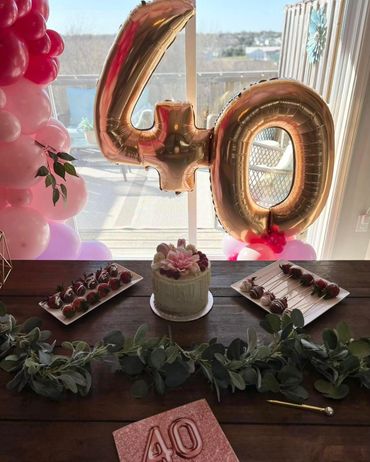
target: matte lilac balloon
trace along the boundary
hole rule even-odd
[[[316,260],[317,258],[315,250],[311,245],[303,242],[299,240],[292,240],[287,242],[282,253],[278,255],[280,259],[289,260]]]
[[[79,254],[81,242],[78,234],[69,226],[63,223],[53,222],[49,222],[50,230],[50,239],[49,244],[45,251],[36,259],[41,260],[76,260]]]
[[[112,260],[112,255],[110,249],[104,244],[98,241],[86,241],[81,243],[80,252],[77,258],[79,260]]]

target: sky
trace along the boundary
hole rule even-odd
[[[264,30],[282,31],[284,18],[284,6],[293,0],[285,0],[197,0],[197,28],[199,32],[209,32],[213,33],[220,32],[257,31]],[[50,8],[50,16],[47,27],[54,29],[63,34],[75,32],[80,33],[105,34],[115,34],[121,24],[126,18],[131,10],[139,4],[140,0],[49,0]]]

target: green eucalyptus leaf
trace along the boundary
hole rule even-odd
[[[349,391],[349,387],[345,384],[341,384],[341,385],[336,387],[336,386],[331,383],[321,379],[316,381],[315,381],[314,385],[315,389],[324,395],[325,397],[333,399],[342,399],[348,395]]]
[[[140,326],[135,334],[133,341],[135,345],[139,345],[143,343],[145,339],[146,334],[148,330],[148,326],[145,324],[144,324]]]
[[[6,307],[4,303],[0,301],[0,317],[1,317],[5,316],[7,312]]]
[[[178,350],[179,349],[175,346],[170,346],[165,350],[166,354],[166,362],[170,363],[170,364],[174,362],[177,358],[179,353]]]
[[[254,351],[256,349],[257,345],[257,334],[255,329],[253,328],[248,328],[247,331],[247,336],[248,350],[247,348],[248,353],[250,353]]]
[[[238,390],[245,390],[246,386],[246,384],[241,374],[239,374],[235,372],[229,371],[231,382]]]
[[[370,341],[363,339],[358,339],[360,340],[355,340],[349,343],[348,348],[351,353],[355,356],[361,359],[365,358],[369,356],[370,356]]]
[[[149,389],[148,385],[146,381],[142,379],[141,379],[134,382],[131,388],[132,395],[136,398],[138,399],[143,398],[148,394],[149,390]]]
[[[69,374],[65,373],[60,375],[59,378],[62,382],[66,389],[71,391],[73,393],[78,393],[78,388],[76,383],[73,377]]]
[[[202,354],[202,359],[212,360],[216,352],[222,355],[226,354],[225,353],[225,346],[219,343],[211,343],[209,347],[204,350]]]
[[[287,339],[293,330],[293,322],[288,323],[283,329],[281,333],[281,340],[283,340]]]
[[[335,350],[338,344],[338,338],[336,332],[332,329],[325,329],[322,336],[325,345],[328,350]]]
[[[162,369],[165,375],[165,386],[173,388],[178,387],[182,385],[190,375],[187,366],[178,360],[171,364],[166,363]]]
[[[212,362],[212,372],[214,377],[221,380],[228,379],[229,375],[228,376],[228,371],[225,366],[218,361],[219,360],[214,359]]]
[[[299,386],[294,387],[287,389],[281,389],[281,393],[289,400],[297,403],[301,403],[306,400],[309,396],[307,390],[303,387],[299,385]]]
[[[149,357],[150,365],[156,369],[160,369],[164,364],[166,360],[166,354],[163,348],[157,348],[151,352]]]
[[[124,344],[124,337],[121,331],[117,330],[115,330],[106,335],[103,339],[104,345],[108,345],[108,351],[111,353],[117,352],[121,350],[123,348]]]
[[[136,356],[126,356],[122,358],[120,358],[120,362],[122,370],[126,373],[131,376],[135,376],[140,374],[144,371],[145,366],[140,359]]]
[[[42,323],[41,319],[36,317],[32,317],[28,319],[20,326],[20,328],[21,332],[26,333],[30,333],[33,329],[41,327]]]
[[[154,384],[156,392],[161,395],[164,395],[165,391],[166,388],[165,383],[161,375],[158,371],[154,371],[153,376]]]
[[[257,377],[258,379],[257,373],[255,369],[251,367],[249,367],[243,370],[242,374],[246,384],[249,385],[257,385]]]
[[[239,338],[237,338],[232,341],[227,349],[227,356],[230,360],[235,359],[235,360],[239,360],[242,354],[246,349],[247,348],[247,344],[242,340]]]
[[[351,338],[351,332],[349,326],[343,321],[342,321],[337,325],[336,329],[340,342],[345,343],[345,344],[349,342]]]
[[[303,328],[305,323],[303,314],[302,314],[301,310],[297,309],[293,309],[291,313],[291,319],[295,327],[299,328]]]
[[[202,363],[200,363],[201,369],[206,378],[211,382],[213,381],[213,379],[211,371]]]
[[[280,385],[274,374],[268,371],[262,377],[261,387],[258,391],[269,392],[278,393],[280,389]]]

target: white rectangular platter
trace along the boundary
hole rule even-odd
[[[272,292],[278,297],[284,297],[287,293],[288,303],[288,308],[296,308],[302,311],[306,325],[313,321],[349,295],[347,290],[340,288],[340,292],[335,298],[327,299],[321,299],[316,295],[311,295],[311,289],[300,285],[298,281],[284,275],[279,266],[279,265],[291,262],[283,260],[278,260],[260,270],[248,275],[241,280],[232,284],[231,287],[243,296],[264,310],[270,313],[269,309],[261,304],[259,300],[251,298],[249,294],[240,290],[241,283],[247,278],[256,277],[255,284],[264,286],[267,291],[272,286]],[[304,273],[309,273],[316,279],[322,279],[327,282],[336,282],[334,281],[329,281],[319,275],[300,267]],[[300,266],[293,263],[291,264],[295,266]]]
[[[43,301],[39,302],[39,306],[49,313],[65,325],[71,324],[86,315],[117,295],[128,289],[130,287],[140,282],[143,278],[142,276],[116,263],[118,268],[119,272],[125,271],[129,271],[132,275],[132,279],[129,283],[121,285],[117,290],[111,291],[108,295],[101,299],[95,304],[89,307],[86,311],[82,312],[77,312],[72,318],[68,318],[64,316],[61,309],[52,309],[48,307],[47,303]],[[91,290],[87,290],[86,294],[92,291]]]

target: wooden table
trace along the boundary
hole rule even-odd
[[[28,391],[15,395],[4,388],[9,378],[5,372],[0,373],[0,462],[21,461],[98,461],[105,462],[118,460],[111,432],[126,424],[201,398],[206,398],[241,461],[350,462],[370,461],[370,393],[361,389],[352,389],[350,397],[341,402],[329,402],[312,390],[310,402],[321,406],[332,405],[335,409],[335,416],[330,418],[317,414],[271,406],[264,401],[270,397],[253,391],[225,395],[220,405],[204,380],[193,380],[182,388],[163,397],[152,394],[143,400],[134,400],[130,394],[130,384],[120,375],[111,373],[107,365],[97,363],[94,367],[93,391],[85,398],[70,397],[62,402],[51,402]],[[44,322],[44,328],[52,330],[57,341],[83,339],[93,344],[113,329],[120,329],[131,336],[140,324],[147,323],[153,336],[167,333],[169,323],[157,318],[149,309],[149,297],[151,293],[150,262],[138,261],[121,262],[144,276],[144,280],[69,327],[64,326],[37,306],[37,302],[44,296],[53,292],[58,284],[72,279],[101,266],[99,262],[19,262],[14,263],[14,269],[1,294],[1,299],[19,321],[34,315],[40,316]],[[211,290],[214,296],[214,308],[206,318],[187,324],[171,324],[173,338],[184,346],[214,337],[224,342],[245,334],[247,327],[252,326],[265,336],[259,325],[263,312],[231,289],[229,285],[266,264],[262,262],[213,262]],[[308,269],[336,282],[351,292],[349,297],[310,325],[307,330],[317,341],[324,327],[334,327],[341,320],[348,321],[356,336],[370,335],[370,262],[323,262],[302,263]]]

